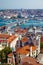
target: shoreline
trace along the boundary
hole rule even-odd
[[[16,19],[14,19],[14,20],[17,20],[17,21],[25,21],[25,22],[30,20],[33,20],[33,23],[35,23],[34,21],[35,21],[35,19],[24,18],[22,19],[22,18],[16,18]],[[2,25],[2,26],[0,26],[1,29],[2,27],[6,27],[6,26],[9,25],[8,23],[7,25]],[[36,20],[36,21],[43,21],[43,20]],[[37,27],[37,25],[33,25],[33,26],[36,26]],[[43,26],[40,26],[40,27],[43,27]],[[17,22],[15,22],[16,24]],[[30,23],[32,23],[30,22]],[[10,20],[10,19],[9,19]],[[13,20],[13,19],[12,20]],[[2,22],[3,23],[3,22]],[[13,22],[12,23],[13,23]],[[37,23],[37,22],[36,22]],[[11,24],[11,23],[10,24]],[[32,25],[31,25],[32,26]],[[39,26],[38,27],[39,27]]]

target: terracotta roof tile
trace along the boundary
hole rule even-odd
[[[18,48],[16,51],[17,53],[23,55],[21,54],[25,54],[30,53],[30,46],[28,45],[21,48]],[[32,46],[32,51],[36,50],[36,46]]]
[[[13,55],[13,53],[11,53],[7,55],[9,56],[7,57],[12,57]]]
[[[43,65],[38,63],[35,61],[37,60],[31,57],[26,57],[24,58],[23,58],[21,62],[22,62],[22,65],[25,63],[25,65],[27,65],[26,63],[27,61],[28,65]]]
[[[29,62],[24,62],[24,63],[21,64],[24,65],[34,65],[32,64],[27,63]]]
[[[29,39],[27,37],[23,37],[21,41],[24,42],[22,43],[28,42]]]
[[[36,46],[32,46],[32,51],[36,50]]]
[[[11,35],[5,34],[0,34],[0,38],[4,38],[8,39],[10,36]]]
[[[14,35],[13,35],[7,39],[7,42],[10,43],[15,39],[18,37]]]
[[[25,54],[29,53],[29,48],[31,47],[27,46],[25,46],[23,47],[18,49],[15,51],[19,54]]]
[[[0,40],[0,42],[6,42],[10,43],[15,39],[18,37],[15,35],[11,35],[13,36],[6,34],[0,34],[0,38],[3,38],[1,39]],[[3,39],[4,37],[5,39],[6,40]]]
[[[23,34],[27,32],[27,29],[18,29],[14,31],[17,33]]]

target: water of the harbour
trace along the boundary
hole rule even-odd
[[[22,19],[23,23],[20,25],[18,25],[22,28],[27,28],[25,27],[29,28],[27,27],[32,26],[43,27],[43,20],[29,20],[24,23],[24,21]],[[9,24],[13,22],[17,22],[17,20],[10,19],[6,20],[4,19],[0,19],[0,26],[4,26]],[[19,21],[18,20],[18,22],[19,22]]]

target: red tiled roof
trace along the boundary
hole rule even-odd
[[[15,51],[19,54],[25,54],[29,53],[29,48],[31,47],[27,46],[25,46],[23,47],[18,49]]]
[[[14,35],[12,35],[12,36],[8,38],[7,42],[10,43],[15,39],[18,37]]]
[[[0,38],[4,38],[8,39],[10,36],[11,35],[5,34],[0,34]]]
[[[14,31],[17,33],[23,34],[27,32],[27,29],[18,29]]]
[[[13,55],[13,53],[11,53],[7,55],[9,56],[7,57],[12,57]]]
[[[32,64],[27,63],[29,62],[25,62],[21,65],[34,65]]]
[[[23,37],[21,41],[24,42],[22,43],[28,42],[29,39],[27,37]]]
[[[11,43],[13,40],[16,39],[17,37],[16,35],[13,35],[12,36],[7,34],[0,34],[0,38],[2,38],[2,39],[0,40],[0,42],[8,42],[8,43]],[[3,38],[5,38],[5,40]],[[3,40],[2,40],[3,39]]]
[[[21,62],[22,62],[22,65],[23,65],[24,62],[25,64],[26,65],[28,65],[26,64],[30,65],[43,65],[38,63],[35,61],[37,60],[31,57],[26,57],[24,58],[23,58]],[[27,64],[26,63],[27,61]]]
[[[30,53],[30,46],[28,45],[26,46],[25,46],[16,50],[17,53],[23,55],[21,54],[26,54]],[[32,46],[32,51],[36,50],[36,46]]]
[[[36,50],[36,46],[32,46],[32,51]]]

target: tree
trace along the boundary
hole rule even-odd
[[[7,62],[7,58],[8,54],[12,52],[11,48],[9,47],[5,47],[1,52],[0,50],[0,55],[1,61],[2,63]]]
[[[43,48],[43,42],[40,43],[40,48]]]

